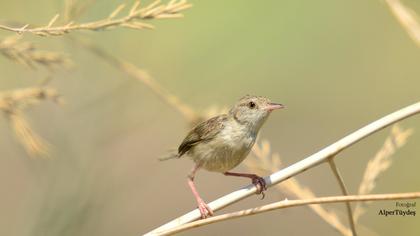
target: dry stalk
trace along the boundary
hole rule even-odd
[[[43,100],[49,100],[61,103],[61,99],[55,89],[49,88],[32,87],[30,88],[20,89],[12,91],[0,93],[0,109],[9,120],[18,140],[22,145],[31,157],[47,157],[49,144],[42,139],[39,135],[35,133],[25,118],[23,114],[24,109],[31,105],[33,105]]]
[[[126,5],[122,4],[112,11],[108,17],[104,19],[92,22],[78,24],[74,22],[69,22],[64,25],[54,26],[59,17],[58,14],[53,17],[46,26],[31,28],[30,29],[28,24],[18,28],[2,25],[0,25],[0,29],[20,33],[30,33],[41,36],[61,36],[69,33],[73,31],[87,30],[92,31],[106,30],[117,27],[129,28],[138,30],[145,29],[153,29],[154,26],[143,21],[155,19],[178,18],[183,16],[180,12],[193,6],[186,1],[188,0],[172,0],[166,4],[161,4],[160,0],[156,0],[150,4],[141,8],[140,5],[140,1],[136,1],[128,12],[124,16],[118,17]]]
[[[339,184],[339,186],[341,190],[343,195],[346,196],[348,195],[348,191],[345,184],[343,179],[334,161],[334,157],[336,156],[331,156],[328,161],[330,167]],[[355,225],[354,219],[351,207],[350,202],[345,202],[346,208],[347,213],[350,226],[352,233],[353,236],[356,236],[357,234],[356,230]]]
[[[87,40],[83,40],[72,38],[73,41],[87,49],[91,52],[97,56],[131,77],[132,77],[141,82],[154,92],[159,98],[170,106],[174,108],[183,115],[183,116],[189,123],[193,123],[200,118],[192,108],[186,104],[182,102],[179,98],[172,94],[166,89],[157,82],[149,73],[122,59],[116,57],[110,54],[103,49]]]
[[[361,183],[359,187],[358,194],[363,195],[371,193],[375,187],[379,176],[391,166],[392,162],[392,157],[395,152],[400,148],[405,145],[408,139],[413,133],[413,129],[401,129],[399,125],[394,125],[391,129],[391,131],[389,135],[386,139],[383,145],[380,149],[375,155],[368,163],[363,176]],[[357,203],[354,213],[354,218],[356,222],[360,217],[366,210],[366,204],[362,203]]]
[[[420,47],[420,27],[419,18],[415,12],[409,8],[404,5],[400,0],[385,0],[385,1],[393,14],[410,37],[416,44],[416,45]]]
[[[265,173],[275,172],[283,167],[282,163],[279,153],[272,153],[270,144],[268,140],[262,140],[260,145],[254,145],[252,151],[254,158],[247,158],[244,162],[245,166],[249,169],[261,175]],[[329,225],[343,235],[348,236],[352,234],[351,230],[343,224],[338,216],[334,211],[330,211],[326,209],[321,205],[307,205],[312,210],[322,219]],[[298,199],[312,199],[317,197],[309,188],[305,187],[295,178],[291,178],[275,186],[279,190],[295,197]]]
[[[10,36],[0,41],[0,53],[9,59],[17,63],[28,67],[35,70],[39,66],[43,66],[49,69],[54,69],[60,67],[69,68],[72,64],[71,60],[68,57],[61,53],[39,50],[35,47],[33,43],[29,42],[24,42],[20,41],[21,37],[19,36]]]
[[[379,194],[367,195],[360,195],[340,196],[324,197],[309,199],[289,200],[285,200],[265,205],[258,207],[225,214],[216,216],[201,220],[196,221],[189,223],[164,231],[157,231],[154,235],[162,236],[166,235],[170,235],[206,225],[219,222],[238,218],[262,213],[280,209],[300,206],[304,206],[314,204],[321,204],[347,202],[375,201],[411,199],[416,199],[420,198],[420,192],[412,192],[410,193]]]

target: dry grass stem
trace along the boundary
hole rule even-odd
[[[39,50],[35,47],[33,43],[29,42],[24,42],[20,41],[21,37],[19,36],[10,36],[0,41],[0,53],[11,60],[17,63],[28,67],[35,70],[39,66],[43,66],[49,69],[53,69],[61,67],[65,68],[69,68],[72,64],[71,60],[68,57],[61,53]]]
[[[92,43],[90,41],[77,39],[73,38],[73,41],[87,49],[93,53],[100,58],[106,61],[111,65],[115,67],[121,71],[141,82],[149,88],[162,100],[170,106],[174,108],[181,113],[188,122],[189,123],[194,123],[199,117],[196,113],[191,107],[184,103],[176,96],[172,94],[166,89],[162,86],[147,72],[128,62],[114,56],[108,53],[103,49]]]
[[[395,152],[403,146],[405,145],[408,139],[413,133],[413,129],[403,129],[397,124],[392,127],[389,135],[382,146],[372,159],[368,163],[363,176],[361,183],[359,187],[358,194],[362,195],[371,193],[375,187],[378,179],[380,175],[390,167],[392,163],[392,157]],[[355,209],[354,216],[356,222],[360,217],[366,210],[366,204],[358,203]]]
[[[343,195],[346,196],[348,195],[348,191],[346,187],[343,179],[334,161],[334,157],[336,156],[331,156],[328,162],[331,169],[338,182]],[[350,228],[352,232],[352,235],[355,236],[357,235],[357,231],[356,231],[354,219],[351,207],[350,202],[345,202],[347,215],[348,217]]]
[[[270,144],[268,140],[262,140],[260,145],[254,145],[252,151],[254,158],[247,158],[244,162],[245,166],[252,171],[262,175],[267,173],[271,173],[277,171],[283,167],[281,159],[279,153],[272,153]],[[288,194],[298,199],[312,199],[317,197],[309,188],[305,187],[295,178],[291,178],[275,186],[279,190]],[[352,234],[351,230],[343,224],[338,216],[335,212],[327,210],[321,205],[307,205],[312,210],[322,219],[328,224],[336,230],[343,235],[348,236]]]
[[[416,199],[420,198],[420,192],[413,192],[409,193],[380,194],[366,195],[357,195],[343,196],[321,197],[312,199],[286,200],[281,201],[257,207],[212,217],[206,219],[200,220],[182,225],[175,228],[164,231],[157,232],[153,235],[162,236],[167,235],[171,235],[191,229],[218,222],[253,215],[280,209],[301,206],[305,206],[311,204],[323,204],[332,203],[349,202],[372,201],[384,201],[393,200],[412,199]]]
[[[92,22],[78,24],[74,22],[69,22],[63,25],[58,26],[54,26],[59,16],[57,15],[52,18],[46,26],[31,28],[30,29],[28,24],[19,28],[15,28],[3,25],[0,25],[0,29],[11,31],[18,33],[30,33],[41,36],[61,36],[69,33],[73,31],[88,30],[93,31],[106,30],[117,27],[129,28],[138,30],[145,29],[154,29],[153,25],[143,22],[152,19],[179,18],[183,16],[180,12],[193,6],[185,0],[172,0],[166,4],[161,4],[159,0],[158,0],[148,5],[140,8],[140,1],[135,2],[129,11],[124,16],[118,17],[126,5],[121,5],[111,12],[107,18]]]
[[[409,8],[404,5],[400,0],[385,0],[385,1],[390,9],[401,25],[405,30],[412,40],[420,47],[420,27],[419,18],[415,12]]]
[[[61,103],[61,99],[55,89],[49,88],[32,87],[32,88],[19,89],[13,91],[0,93],[0,109],[9,120],[18,140],[22,145],[31,157],[45,157],[48,153],[48,143],[41,138],[30,126],[23,113],[24,109],[31,105],[33,105],[43,100],[49,100]]]

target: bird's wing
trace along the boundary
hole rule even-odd
[[[202,142],[206,142],[212,139],[224,128],[224,124],[228,117],[227,115],[220,115],[210,119],[199,124],[190,131],[179,147],[178,150],[179,157],[180,157],[187,152],[194,146]]]

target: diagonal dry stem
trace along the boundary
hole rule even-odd
[[[420,24],[418,15],[412,10],[406,6],[399,0],[385,0],[385,1],[393,14],[410,37],[416,44],[416,45],[420,47]]]
[[[107,18],[92,22],[78,24],[73,22],[69,22],[64,25],[54,26],[54,23],[58,20],[58,15],[53,17],[46,26],[31,28],[30,29],[28,24],[18,28],[16,28],[4,25],[0,25],[0,29],[11,31],[17,33],[30,33],[41,36],[61,36],[69,33],[75,31],[87,30],[94,31],[105,30],[117,27],[136,29],[140,30],[143,29],[154,29],[153,25],[143,22],[152,19],[179,18],[183,16],[180,12],[184,11],[192,6],[186,0],[172,1],[166,4],[161,4],[159,0],[158,0],[144,7],[140,8],[140,1],[135,2],[130,11],[125,16],[117,17],[123,9],[122,5],[118,6]]]
[[[216,216],[201,220],[196,221],[179,226],[168,230],[156,232],[154,235],[159,236],[171,235],[202,226],[219,222],[238,218],[263,213],[279,209],[316,204],[338,203],[342,202],[347,203],[351,202],[372,201],[384,201],[393,200],[412,199],[416,199],[420,198],[420,192],[413,192],[409,193],[380,194],[368,195],[358,195],[342,196],[322,197],[310,199],[289,200],[285,200],[265,205],[258,207],[225,214]]]
[[[184,103],[177,97],[171,93],[165,88],[158,83],[149,73],[122,59],[116,57],[108,53],[103,49],[91,42],[90,41],[72,38],[73,41],[87,49],[95,55],[104,60],[121,71],[134,78],[141,82],[153,91],[159,98],[170,106],[174,108],[183,115],[183,116],[189,123],[193,123],[199,118],[195,111],[191,107]]]

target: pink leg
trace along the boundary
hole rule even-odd
[[[242,177],[251,178],[252,182],[257,188],[257,194],[262,194],[262,200],[265,196],[264,191],[267,190],[266,183],[264,179],[264,178],[254,174],[240,173],[229,172],[225,172],[224,175],[229,176],[235,176]]]
[[[199,165],[195,165],[188,177],[188,183],[196,199],[200,213],[201,213],[201,218],[204,219],[208,217],[208,216],[212,216],[214,214],[212,210],[202,199],[199,195],[195,187],[194,180],[195,174],[198,169],[199,169]]]

